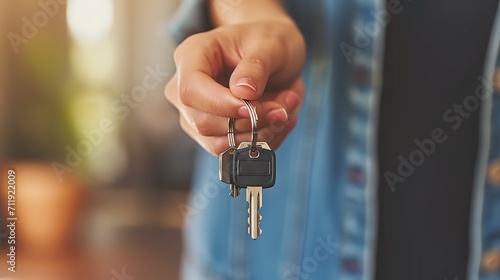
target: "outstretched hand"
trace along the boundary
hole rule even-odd
[[[305,58],[305,46],[303,38],[295,24],[281,21],[261,21],[242,24],[222,26],[211,31],[194,35],[185,40],[175,51],[174,58],[177,72],[165,87],[166,98],[180,111],[180,123],[183,130],[207,151],[216,156],[228,148],[227,131],[227,118],[236,118],[235,125],[236,142],[249,141],[251,137],[251,127],[248,110],[240,99],[248,99],[256,107],[259,118],[259,141],[266,141],[274,150],[278,147],[296,124],[298,112],[303,99],[304,87],[300,74]]]

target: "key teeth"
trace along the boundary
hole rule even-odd
[[[259,215],[259,219],[258,223],[260,226],[260,222],[262,221],[262,215]],[[248,216],[247,221],[250,226],[250,217],[249,218]]]
[[[249,205],[248,210],[249,216],[247,220],[249,225],[248,232],[252,239],[255,240],[261,235],[262,231],[260,228],[260,223],[262,219],[262,215],[259,212],[262,206],[262,188],[258,187],[248,186],[246,189],[246,200]]]
[[[248,233],[251,237],[253,240],[257,240],[262,234],[262,229],[259,228],[259,234],[258,232],[257,236],[254,237],[252,236],[251,235],[250,227],[248,227]]]
[[[260,235],[262,235],[262,229],[259,228],[259,233],[255,238],[252,236],[251,235],[251,229],[249,226],[247,230],[248,232],[248,233],[251,237],[253,240],[257,240]]]

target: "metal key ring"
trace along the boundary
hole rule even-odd
[[[233,118],[229,118],[228,121],[228,136],[229,146],[232,148],[236,148],[234,133],[234,123],[235,119]]]
[[[241,99],[245,104],[249,110],[252,127],[251,150],[252,154],[256,151],[257,147],[258,129],[258,116],[256,112],[256,109],[249,101]],[[230,147],[236,147],[236,145],[234,133],[234,123],[235,119],[233,118],[229,118],[228,121],[228,139]]]
[[[252,154],[253,153],[255,152],[257,148],[258,128],[258,116],[256,111],[256,107],[254,106],[247,100],[242,99],[242,100],[245,104],[249,110],[252,127],[251,149]]]

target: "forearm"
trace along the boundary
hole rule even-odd
[[[275,21],[281,21],[287,23],[293,23],[293,21],[283,8],[279,0],[209,0],[210,13],[212,21],[215,26],[238,24],[260,21],[266,21],[270,20]]]

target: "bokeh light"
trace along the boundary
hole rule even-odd
[[[109,33],[113,24],[114,16],[114,6],[112,0],[68,0],[67,5],[67,21],[72,38],[79,43],[88,45],[90,44],[94,44],[105,38]]]

